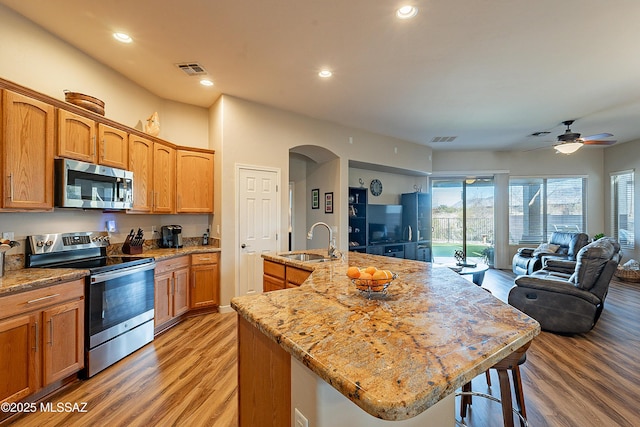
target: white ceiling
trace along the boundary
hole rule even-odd
[[[0,0],[6,5],[162,98],[208,107],[223,93],[341,124],[432,146],[436,150],[526,150],[551,144],[564,130],[562,120],[578,119],[571,129],[585,136],[610,131],[620,143],[640,138],[640,0],[335,0],[102,0]],[[192,61],[202,64],[215,84],[214,88],[202,88],[197,77],[188,77],[173,64]],[[420,8],[416,18],[405,22],[395,18],[395,8],[407,2]],[[135,41],[128,46],[113,41],[112,31],[128,32]],[[321,80],[316,73],[324,66],[335,72],[331,79]],[[458,136],[453,143],[429,143],[436,136]],[[535,131],[551,131],[548,137],[527,137]]]

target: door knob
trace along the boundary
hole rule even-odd
[[[241,244],[241,248],[244,248],[242,249],[246,248],[246,244],[242,243],[244,244]]]

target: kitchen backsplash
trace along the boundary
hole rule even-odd
[[[13,271],[25,268],[25,254],[23,253],[18,254],[6,255],[4,261],[4,271]],[[186,247],[202,246],[202,237],[183,237],[183,246]],[[140,256],[144,256],[144,251],[160,248],[160,239],[151,239],[149,240],[145,240],[143,246],[143,252]],[[113,242],[107,248],[108,255],[122,255],[122,242]],[[220,241],[218,237],[209,237],[209,246],[218,248]]]

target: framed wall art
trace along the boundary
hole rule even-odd
[[[328,192],[326,193],[325,194],[325,213],[333,214],[333,192]]]
[[[314,209],[319,209],[319,189],[312,189],[311,192],[311,208]]]

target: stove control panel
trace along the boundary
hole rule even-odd
[[[27,253],[36,254],[52,253],[72,250],[94,248],[106,247],[110,244],[108,232],[76,232],[74,233],[61,233],[27,236]]]

